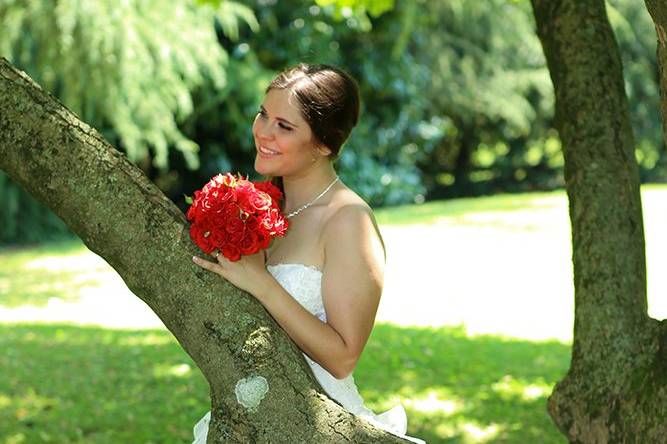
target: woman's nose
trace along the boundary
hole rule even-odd
[[[257,128],[257,132],[258,136],[265,138],[271,138],[273,135],[274,131],[274,127],[272,124],[265,122],[258,122]]]

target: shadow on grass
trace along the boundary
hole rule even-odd
[[[167,330],[130,331],[60,325],[0,324],[0,411],[0,443],[74,442],[99,443],[189,442],[192,426],[208,408],[208,387],[200,372]],[[429,444],[488,442],[523,443],[564,443],[545,412],[545,401],[554,383],[566,370],[569,360],[569,346],[554,342],[537,343],[490,337],[467,337],[462,328],[406,328],[383,324],[376,327],[355,373],[358,386],[369,407],[379,412],[402,401],[408,410],[410,434],[426,439]]]
[[[376,326],[354,376],[367,403],[377,410],[387,409],[401,401],[408,411],[408,433],[432,443],[470,443],[477,442],[512,443],[566,443],[546,413],[546,401],[554,385],[567,371],[570,358],[570,346],[557,341],[535,342],[484,335],[469,338],[462,327],[421,328],[399,327],[387,323]]]

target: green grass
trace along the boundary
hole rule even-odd
[[[0,442],[7,444],[52,442],[57,443],[158,443],[189,442],[192,426],[208,408],[208,390],[204,378],[169,332],[162,330],[116,330],[58,325],[0,324],[0,393]],[[546,415],[545,403],[552,386],[567,369],[569,346],[556,342],[530,342],[491,336],[468,337],[461,327],[403,328],[388,324],[381,324],[376,327],[355,373],[358,386],[369,407],[380,412],[402,401],[408,411],[409,433],[427,440],[430,444],[491,442],[504,443],[565,443]]]

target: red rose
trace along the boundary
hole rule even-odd
[[[282,200],[283,194],[280,189],[269,181],[264,181],[262,182],[256,182],[254,185],[257,190],[262,191],[268,194],[271,198],[277,204],[278,201]]]
[[[202,228],[194,225],[192,225],[190,229],[191,238],[193,238],[199,247],[207,254],[212,252],[216,248],[212,241],[210,237],[210,231],[206,231]]]
[[[237,245],[237,247],[240,243],[244,235],[244,231],[235,231],[237,232],[228,233],[228,238],[227,238],[229,243],[233,243]]]
[[[257,240],[259,248],[260,249],[264,249],[268,248],[272,239],[270,236],[260,232],[259,231],[257,236],[258,236]]]
[[[259,252],[258,236],[255,232],[248,230],[245,234],[239,245],[241,254],[246,255],[255,254],[258,250]]]
[[[230,233],[242,232],[245,228],[245,223],[240,218],[238,210],[237,209],[235,217],[227,217],[226,220],[225,230]]]
[[[236,261],[240,259],[241,254],[240,250],[236,245],[227,243],[223,246],[221,252],[223,255],[231,261]]]
[[[250,201],[254,211],[265,211],[272,207],[272,199],[269,194],[260,191],[251,196]]]

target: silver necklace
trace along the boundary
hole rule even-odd
[[[284,216],[289,219],[295,216],[312,205],[325,194],[326,194],[333,185],[340,179],[337,175],[333,182],[332,182],[324,189],[325,190],[312,200],[295,210]]]

